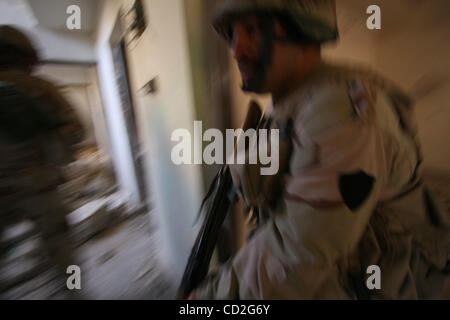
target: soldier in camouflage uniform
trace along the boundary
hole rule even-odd
[[[232,260],[210,276],[191,294],[191,299],[392,299],[437,298],[449,268],[449,225],[422,181],[422,159],[409,98],[393,85],[374,74],[331,65],[321,59],[320,44],[338,39],[334,0],[225,0],[218,10],[214,25],[219,34],[228,40],[240,69],[245,91],[272,94],[273,101],[265,115],[264,128],[280,129],[279,153],[280,169],[276,176],[261,176],[259,165],[231,165],[233,180],[247,205],[259,217],[259,224],[253,235]],[[369,290],[367,268],[372,265],[379,266],[381,273],[381,288]]]
[[[2,228],[21,219],[30,219],[37,225],[51,260],[58,265],[61,275],[66,279],[66,268],[73,263],[71,246],[68,240],[68,227],[65,217],[68,212],[62,203],[61,195],[57,191],[58,186],[64,181],[60,167],[72,160],[75,146],[83,138],[83,129],[71,106],[51,83],[31,75],[31,71],[38,61],[37,53],[30,41],[22,32],[12,27],[3,25],[0,29],[0,151],[0,207]]]

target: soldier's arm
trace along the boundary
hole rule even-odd
[[[73,107],[63,96],[54,86],[50,87],[48,93],[54,106],[54,110],[57,114],[61,121],[61,125],[57,129],[59,133],[69,145],[73,146],[81,142],[84,138],[85,134],[85,130],[80,120]]]
[[[329,161],[313,168],[304,170],[296,177],[294,173],[287,187],[283,205],[275,217],[266,224],[238,254],[230,264],[222,268],[218,274],[209,278],[195,293],[198,299],[283,299],[312,299],[323,284],[324,286],[337,270],[336,262],[352,252],[366,227],[380,195],[380,191],[384,182],[383,171],[376,162],[378,154],[382,154],[376,130],[372,128],[349,128],[331,135],[317,147],[322,147],[322,157],[328,157]]]
[[[38,141],[46,141],[40,145],[48,162],[57,165],[64,165],[74,160],[74,155],[77,150],[78,144],[83,141],[85,134],[85,130],[72,105],[66,100],[55,86],[43,79],[35,78],[35,85],[40,89],[35,92],[34,98],[37,102],[42,113],[47,115],[51,123],[50,130],[46,130],[43,134],[44,138]]]
[[[366,227],[378,201],[387,176],[390,165],[391,150],[384,136],[374,124],[353,121],[346,117],[345,121],[329,127],[310,137],[313,144],[303,146],[302,141],[296,141],[294,155],[291,161],[291,174],[288,179],[282,205],[275,216],[263,227],[229,264],[220,269],[219,273],[210,278],[194,292],[197,299],[314,299],[323,286],[329,286],[338,290],[334,292],[332,298],[339,292],[339,285],[334,282],[339,271],[337,265],[338,261],[347,257],[355,248]],[[350,100],[342,98],[348,105]]]

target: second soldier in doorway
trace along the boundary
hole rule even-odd
[[[206,279],[192,294],[191,299],[392,299],[437,298],[448,269],[450,238],[448,222],[425,187],[422,178],[422,157],[412,114],[412,101],[395,86],[373,74],[328,64],[321,59],[321,44],[338,39],[335,4],[332,0],[225,0],[218,9],[214,25],[218,33],[228,41],[240,70],[245,92],[272,93],[272,103],[265,115],[265,128],[280,129],[280,172],[274,177],[261,176],[256,165],[231,165],[233,180],[248,207],[258,214],[259,224],[254,234],[232,260]],[[367,287],[367,267],[377,265],[381,272],[381,286],[376,288]]]
[[[0,28],[0,157],[0,216],[2,229],[20,220],[31,220],[36,224],[42,237],[46,252],[52,263],[57,265],[62,290],[65,284],[67,266],[74,264],[70,242],[68,236],[68,226],[65,219],[68,212],[58,191],[58,186],[65,181],[60,167],[69,163],[73,158],[76,145],[83,140],[84,130],[73,109],[54,85],[30,74],[38,62],[37,52],[28,37],[21,30],[3,24]]]

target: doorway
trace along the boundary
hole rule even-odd
[[[129,77],[129,70],[127,60],[126,46],[124,29],[121,20],[120,12],[110,37],[110,43],[113,61],[115,79],[120,98],[121,106],[125,122],[128,139],[132,153],[133,167],[135,174],[138,187],[138,197],[141,205],[146,206],[147,193],[147,189],[145,181],[145,174],[143,164],[143,154],[136,121],[136,117],[135,106],[131,92]]]

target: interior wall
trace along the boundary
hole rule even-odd
[[[175,129],[184,128],[189,130],[193,137],[193,122],[195,118],[194,102],[184,12],[184,0],[148,0],[143,2],[148,24],[146,31],[135,41],[131,41],[131,37],[127,36],[127,53],[130,76],[130,85],[136,109],[136,114],[146,172],[146,180],[150,187],[148,196],[151,200],[151,219],[157,223],[161,248],[160,255],[161,261],[173,275],[176,282],[181,275],[199,228],[193,227],[203,191],[201,168],[197,165],[186,165],[176,166],[171,160],[171,151],[176,142],[171,142],[171,134]],[[113,27],[120,8],[129,6],[130,0],[122,1],[105,1],[98,33],[98,42],[99,75],[106,108],[110,114],[110,123],[116,132],[113,140],[116,149],[120,148],[119,140],[124,138],[125,132],[120,132],[118,127],[123,126],[123,119],[118,119],[118,97],[111,76],[113,72],[110,50],[105,43]],[[157,92],[148,94],[142,89],[147,82],[153,78],[156,82]],[[129,176],[126,172],[128,163],[122,159],[121,166],[125,177]]]
[[[110,129],[109,129],[106,121],[104,105],[100,93],[101,95],[99,84],[97,66],[93,66],[88,68],[88,77],[90,80],[90,84],[87,88],[87,93],[91,106],[91,114],[94,125],[94,127],[97,144],[104,157],[109,158],[110,164],[112,168],[112,148],[110,138]]]
[[[116,172],[116,176],[121,190],[129,196],[131,201],[135,204],[139,204],[138,187],[134,169],[131,150],[128,139],[123,112],[115,78],[115,74],[111,49],[109,40],[122,2],[118,0],[103,1],[100,11],[96,36],[96,54],[100,89],[105,111],[105,116],[110,137],[114,168]]]
[[[95,68],[95,66],[68,64],[43,64],[36,70],[35,74],[50,81],[60,88],[62,93],[72,105],[83,124],[86,132],[85,144],[95,144],[107,157],[109,153],[108,138],[108,134],[105,127],[101,101],[98,97],[98,89]]]
[[[394,1],[348,0],[344,2],[338,2],[337,7],[341,34],[341,38],[338,44],[326,49],[324,54],[327,59],[348,62],[364,63],[376,71],[393,81],[410,95],[415,101],[414,107],[424,158],[425,167],[429,170],[446,173],[450,173],[450,149],[448,145],[450,110],[450,41],[450,23],[447,16],[450,11],[450,2],[445,0],[427,1],[402,0]],[[366,26],[366,20],[369,16],[364,12],[370,4],[378,4],[381,9],[381,30],[368,30]]]
[[[436,171],[450,173],[450,149],[449,145],[450,129],[449,123],[450,115],[450,40],[450,21],[447,16],[450,11],[450,1],[444,2],[438,0],[423,2],[416,5],[415,10],[406,10],[408,2],[405,2],[405,9],[399,16],[400,23],[388,33],[376,52],[374,63],[386,74],[405,86],[409,93],[416,100],[415,112],[419,128],[419,137],[421,141],[424,155],[424,162],[427,168]]]
[[[184,10],[185,1],[181,0],[148,0],[143,3],[149,25],[141,38],[129,45],[130,70],[138,109],[139,126],[144,134],[145,155],[152,199],[154,208],[153,212],[157,219],[163,247],[164,259],[169,265],[175,279],[181,277],[198,230],[194,224],[203,192],[201,165],[175,165],[171,160],[171,149],[177,143],[170,141],[172,132],[176,129],[185,128],[194,136],[193,123],[196,119],[192,78],[192,71],[190,64]],[[147,94],[141,88],[153,78],[156,82],[156,92]]]

